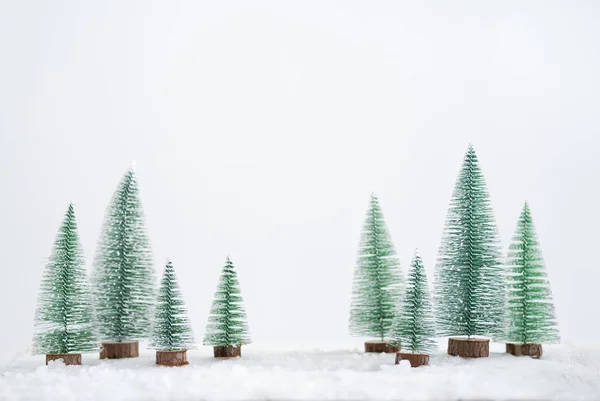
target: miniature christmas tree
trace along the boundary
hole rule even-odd
[[[506,264],[508,295],[508,312],[507,351],[517,355],[541,356],[542,350],[541,343],[559,343],[559,335],[552,298],[550,286],[546,276],[545,267],[531,214],[530,208],[526,202],[523,209],[518,222],[516,232],[511,243]]]
[[[436,271],[434,297],[436,325],[440,335],[449,336],[494,336],[500,334],[502,327],[504,300],[504,276],[502,266],[499,239],[483,175],[473,147],[469,145],[455,188],[448,213]],[[449,353],[453,355],[478,357],[489,355],[489,340],[479,340],[473,339],[469,342],[458,343],[458,339],[451,339],[449,341]]]
[[[241,345],[250,344],[249,330],[237,275],[232,262],[228,256],[220,278],[212,306],[204,340],[204,344],[214,346],[214,351],[215,357],[228,357],[241,356]]]
[[[40,290],[36,314],[34,334],[34,353],[46,353],[46,364],[49,360],[62,359],[67,364],[81,364],[81,353],[99,349],[93,327],[92,308],[86,276],[83,253],[79,238],[73,205],[70,204],[58,232],[51,255],[45,269]]]
[[[384,340],[390,333],[392,323],[401,295],[403,279],[396,253],[387,228],[384,219],[377,197],[373,193],[367,214],[359,247],[359,255],[355,272],[349,326],[350,333],[356,336],[375,337],[381,340],[380,342],[369,341],[365,343],[366,352],[396,352],[396,349],[390,349]]]
[[[436,334],[427,284],[427,279],[423,264],[419,254],[415,253],[408,276],[406,291],[397,316],[393,323],[392,332],[392,345],[401,344],[404,351],[397,354],[396,364],[403,359],[408,359],[414,368],[429,362],[429,354],[437,349],[437,344],[434,338]]]
[[[157,364],[163,365],[176,366],[187,364],[186,351],[193,347],[194,341],[192,332],[185,305],[174,270],[173,264],[169,261],[167,264],[160,284],[159,293],[154,322],[153,337],[151,347],[157,350],[156,360]]]
[[[138,342],[133,340],[149,338],[152,316],[152,309],[155,299],[155,279],[150,245],[145,226],[137,179],[134,170],[130,169],[124,176],[113,196],[107,212],[94,263],[93,287],[95,298],[95,309],[99,332],[105,342],[103,346],[104,352],[100,357],[117,358],[138,356]]]

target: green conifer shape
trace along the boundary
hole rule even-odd
[[[437,350],[437,344],[434,338],[436,334],[433,314],[427,282],[427,279],[422,260],[417,252],[415,252],[409,273],[404,297],[401,304],[398,314],[393,322],[391,338],[394,338],[390,345],[401,346],[403,351],[409,351],[414,353],[429,354]]]
[[[91,300],[86,275],[83,252],[79,237],[73,205],[70,204],[57,234],[51,255],[46,265],[41,284],[35,320],[33,346],[34,354],[62,354],[90,352],[98,349],[98,345],[94,331]]]
[[[484,178],[474,148],[469,144],[456,184],[448,213],[436,268],[434,292],[434,305],[437,331],[439,335],[446,336],[477,335],[494,337],[502,333],[504,310],[504,276],[499,238]]]
[[[153,325],[153,336],[151,348],[161,351],[168,351],[187,350],[193,348],[194,344],[194,339],[182,294],[181,293],[172,262],[168,260],[161,280]]]
[[[95,311],[99,333],[104,341],[119,341],[145,339],[151,335],[151,324],[155,299],[155,279],[151,249],[145,225],[137,178],[132,168],[124,176],[114,194],[108,209],[94,260],[93,290],[95,299]]]
[[[547,344],[559,342],[559,335],[550,286],[545,270],[545,266],[529,206],[525,203],[517,225],[516,231],[510,246],[506,263],[508,296],[507,337],[507,342],[518,344],[522,343]]]
[[[379,202],[376,196],[372,194],[369,208],[367,213],[359,246],[359,254],[355,271],[349,323],[349,331],[353,336],[376,337],[382,340],[390,334],[391,327],[402,292],[403,278],[396,252],[389,234]]]
[[[232,262],[228,256],[225,266],[222,271],[211,309],[204,340],[204,345],[217,346],[234,346],[247,344],[251,343],[245,310],[243,305],[243,301],[237,275]]]

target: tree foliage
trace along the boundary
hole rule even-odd
[[[151,250],[148,236],[146,231],[137,178],[132,168],[124,176],[114,194],[107,211],[105,221],[98,245],[94,265],[93,287],[95,299],[95,309],[99,332],[104,340],[118,341],[149,338],[153,306],[155,299],[155,280]]]
[[[244,310],[243,301],[237,275],[232,262],[228,257],[225,265],[222,271],[211,309],[204,340],[204,345],[219,346],[232,346],[250,344],[250,338],[245,309]]]
[[[393,323],[392,330],[392,345],[400,345],[402,349],[410,352],[427,354],[431,353],[437,349],[437,344],[434,338],[436,334],[432,308],[427,283],[427,278],[422,261],[418,253],[415,253],[408,276],[406,290],[397,316]]]
[[[187,350],[194,346],[194,340],[183,297],[181,293],[172,262],[170,260],[166,265],[159,289],[158,301],[156,307],[155,318],[153,324],[153,336],[151,347],[161,351]]]
[[[501,333],[502,329],[504,309],[504,279],[499,238],[484,178],[474,148],[469,146],[458,177],[448,213],[436,270],[434,294],[436,325],[440,335],[448,336],[455,335],[471,335],[495,336]]]
[[[506,263],[508,296],[508,318],[507,343],[554,343],[559,342],[559,335],[549,282],[547,278],[545,266],[530,209],[526,202],[518,221],[516,231],[510,246]]]
[[[58,354],[79,353],[92,351],[98,348],[93,326],[92,309],[85,268],[82,248],[80,241],[73,205],[70,204],[57,234],[51,255],[46,265],[40,288],[34,328],[34,353],[51,354]]]
[[[401,296],[403,278],[393,244],[384,220],[383,214],[377,198],[373,193],[370,203],[370,207],[367,213],[360,242],[358,259],[355,271],[350,315],[349,330],[352,335],[376,337],[383,339],[390,334],[391,325]]]

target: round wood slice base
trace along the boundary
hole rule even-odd
[[[448,349],[447,353],[450,355],[470,358],[489,357],[489,347],[490,341],[489,339],[473,338],[449,338],[448,343]]]
[[[540,358],[543,354],[542,344],[531,344],[533,343],[525,344],[520,344],[506,343],[506,352],[516,356],[529,356],[536,359]]]
[[[156,351],[156,364],[163,366],[181,366],[188,365],[187,356],[187,350],[178,350],[174,351]]]
[[[397,352],[396,357],[395,364],[399,364],[401,360],[408,360],[413,368],[419,367],[420,366],[429,364],[429,358],[430,358],[428,354],[421,354],[411,353]]]
[[[51,361],[62,359],[65,365],[81,365],[82,355],[83,354],[77,353],[75,354],[46,354],[46,365],[48,365],[48,362]]]
[[[102,346],[100,352],[100,359],[113,359],[130,358],[139,357],[139,341],[124,341],[122,342],[102,342]]]
[[[237,346],[214,346],[214,357],[217,358],[228,358],[241,357],[241,345]]]
[[[365,353],[396,353],[400,351],[400,347],[388,345],[388,343],[384,341],[366,341],[365,344]]]

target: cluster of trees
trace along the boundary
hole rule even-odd
[[[455,187],[447,217],[435,273],[433,303],[430,299],[422,261],[417,253],[413,259],[406,284],[377,198],[373,195],[364,225],[355,275],[349,327],[352,335],[385,339],[411,352],[428,354],[436,348],[434,336],[483,336],[513,344],[537,344],[559,342],[559,337],[550,288],[529,206],[525,202],[506,260],[502,260],[500,242],[484,178],[474,149],[469,145]]]
[[[484,178],[473,147],[469,146],[455,187],[447,217],[435,273],[434,293],[431,301],[423,262],[416,251],[406,280],[401,269],[378,199],[372,195],[362,235],[355,274],[349,326],[351,334],[364,337],[376,337],[392,346],[417,354],[430,354],[436,347],[435,336],[484,336],[518,345],[558,342],[559,337],[550,288],[529,206],[524,205],[507,258],[502,260],[500,243]],[[146,231],[135,171],[131,169],[123,177],[109,205],[93,264],[91,283],[87,281],[83,255],[73,205],[69,206],[58,232],[41,284],[34,334],[35,353],[62,355],[98,350],[100,343],[122,343],[143,339],[151,339],[151,347],[161,352],[183,351],[194,347],[194,338],[173,264],[168,262],[157,290],[149,239]],[[228,257],[220,277],[203,343],[215,347],[215,356],[238,356],[241,345],[251,343],[236,270]]]
[[[81,244],[73,205],[70,204],[58,232],[51,255],[46,265],[39,294],[34,331],[34,354],[66,355],[99,350],[100,341],[121,343],[146,339],[151,340],[151,347],[159,351],[177,351],[194,348],[194,338],[185,306],[172,263],[168,260],[157,290],[149,239],[146,230],[135,170],[131,169],[124,176],[114,194],[108,209],[94,260],[91,279],[88,283]],[[238,279],[233,263],[227,258],[217,288],[205,334],[204,344],[216,347],[238,347],[251,342]]]

